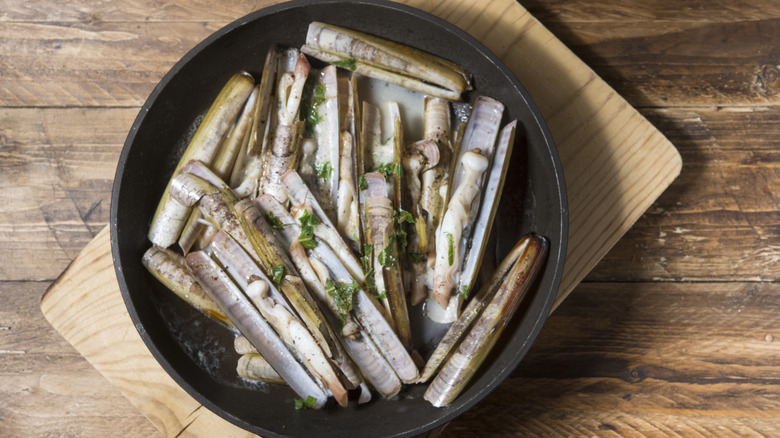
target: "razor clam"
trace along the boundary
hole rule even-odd
[[[219,150],[211,167],[216,175],[225,180],[229,175],[240,149],[248,143],[250,127],[255,109],[260,87],[256,86],[246,101],[241,113],[236,122],[230,129],[220,145]],[[193,210],[178,240],[179,245],[186,254],[196,242],[199,236],[204,232],[206,225],[202,223],[202,213],[198,210]]]
[[[392,324],[399,338],[407,349],[412,348],[411,332],[405,294],[399,265],[399,254],[397,242],[400,238],[396,232],[392,203],[387,194],[387,187],[384,176],[377,172],[365,173],[366,186],[365,195],[366,210],[368,226],[367,243],[373,247],[372,254],[374,276],[380,295],[384,295],[383,302],[387,307],[391,316]]]
[[[508,255],[509,263],[505,260],[488,285],[487,291],[484,295],[480,292],[480,299],[473,312],[466,312],[460,317],[465,321],[453,325],[442,341],[448,343],[447,349],[453,349],[459,338],[463,338],[424,393],[424,398],[437,407],[445,406],[450,403],[457,397],[480,366],[509,322],[523,297],[530,287],[546,256],[549,244],[546,239],[532,234],[523,238]],[[480,306],[485,307],[481,312],[476,308]],[[468,332],[464,333],[469,324]],[[512,266],[507,269],[508,263]]]
[[[219,144],[225,133],[230,127],[254,87],[254,80],[250,74],[245,72],[241,72],[234,75],[222,89],[207,112],[203,120],[199,125],[177,165],[172,175],[177,174],[182,167],[191,160],[197,160],[207,163],[211,163],[218,151]],[[170,180],[158,204],[147,236],[151,242],[161,247],[168,247],[176,242],[185,223],[189,216],[191,209],[171,198],[169,190]]]
[[[357,130],[357,92],[356,74],[349,77],[340,74],[338,79],[339,91],[338,97],[339,101],[340,149],[339,175],[336,225],[342,236],[351,241],[353,249],[360,249],[362,240],[361,235],[358,202],[357,183],[355,170]]]
[[[249,341],[245,336],[238,334],[234,339],[234,348],[236,352],[241,355],[252,353],[258,353],[256,349]]]
[[[319,260],[337,260],[336,256],[327,245],[320,244],[309,250],[313,254],[319,254],[319,257],[309,257],[304,248],[297,239],[302,231],[288,211],[271,196],[261,195],[253,201],[267,214],[273,215],[283,225],[278,235],[282,242],[290,248],[290,255],[308,286],[326,306],[334,317],[342,318],[341,338],[347,351],[372,385],[385,397],[393,397],[400,389],[401,383],[393,370],[361,328],[353,319],[352,313],[344,314],[332,295],[328,293],[325,285],[328,280],[340,281],[340,278],[332,278],[329,269]]]
[[[471,241],[476,226],[490,226],[490,219],[498,202],[493,202],[485,208],[488,217],[480,222],[478,216],[487,181],[498,181],[498,187],[502,186],[505,167],[503,158],[496,160],[500,165],[491,167],[496,150],[496,140],[504,107],[499,101],[481,95],[476,101],[463,136],[458,169],[452,176],[452,191],[447,207],[436,234],[433,288],[428,298],[428,313],[431,318],[443,322],[451,322],[456,319],[464,296],[468,294],[468,288],[472,286],[476,272],[468,272],[473,278],[465,278],[462,268],[471,263],[478,263],[482,254],[484,241]],[[505,155],[512,145],[508,144],[503,148],[499,148]],[[467,260],[472,257],[477,259],[473,262]],[[485,239],[486,233],[481,233]]]
[[[259,86],[259,94],[252,117],[252,125],[245,143],[239,151],[234,163],[229,182],[232,188],[243,197],[255,195],[258,189],[261,176],[265,168],[266,159],[267,139],[271,124],[271,107],[274,100],[274,91],[279,64],[280,50],[273,45],[267,53]],[[227,175],[223,179],[228,180]]]
[[[318,202],[297,172],[290,170],[283,176],[282,180],[292,205],[291,212],[294,216],[299,215],[306,211],[310,211],[319,218],[321,223],[314,226],[313,232],[318,239],[322,240],[336,252],[351,274],[361,284],[364,280],[364,275],[360,262],[330,220]]]
[[[287,199],[281,181],[281,177],[289,168],[295,168],[297,159],[295,154],[301,154],[297,143],[303,128],[303,123],[298,121],[298,116],[303,93],[303,89],[310,70],[310,66],[305,56],[296,51],[296,61],[292,72],[286,71],[280,74],[277,83],[277,113],[278,123],[275,128],[271,139],[267,165],[260,189],[262,193],[269,193],[282,203]]]
[[[341,340],[347,352],[371,385],[382,395],[387,398],[393,397],[400,391],[401,383],[397,376],[380,352],[364,331],[355,321],[351,313],[344,316],[341,331]],[[294,240],[289,250],[299,269],[303,279],[330,311],[334,318],[340,317],[340,309],[334,299],[327,291],[325,283],[328,278],[327,268],[315,259],[315,264],[319,263],[322,277],[316,273],[302,245]],[[330,323],[335,326],[336,321]]]
[[[357,320],[362,326],[404,383],[410,382],[418,376],[419,372],[406,349],[397,336],[380,310],[377,301],[365,292],[364,288],[360,287],[355,294],[353,311]],[[350,284],[355,281],[362,285],[362,268],[358,265],[359,277],[354,274],[342,257],[346,254],[348,259],[357,259],[341,238],[338,249],[331,249],[330,244],[314,246],[310,259],[317,260],[327,267],[334,282],[341,284]],[[283,179],[290,195],[293,205],[300,208],[308,206],[317,214],[321,214],[321,209],[295,171],[290,171]],[[324,217],[320,217],[322,226],[333,229],[332,225]]]
[[[306,113],[307,127],[311,132],[316,144],[312,153],[301,162],[300,173],[307,181],[319,200],[323,209],[330,220],[335,222],[338,205],[338,200],[340,173],[340,150],[341,136],[339,106],[339,84],[336,67],[331,65],[324,68],[314,76],[311,100]],[[281,202],[280,197],[275,198]]]
[[[236,368],[237,374],[242,378],[270,383],[285,384],[284,380],[260,354],[254,353],[246,353],[239,357]]]
[[[415,228],[408,236],[408,253],[413,256],[407,259],[411,268],[409,282],[411,305],[416,305],[423,301],[427,294],[427,283],[426,279],[428,268],[425,258],[428,253],[428,240],[433,241],[434,234],[428,232],[429,223],[433,223],[430,215],[424,212],[422,203],[423,189],[422,175],[438,165],[440,156],[437,144],[431,140],[422,140],[412,144],[408,149],[403,159],[404,176],[407,195],[404,199],[409,202],[404,207],[413,214]]]
[[[284,275],[289,270],[280,265],[281,271],[278,286],[281,290],[282,294],[278,292],[276,287],[271,287],[269,293],[274,300],[292,314],[298,316],[308,329],[320,348],[348,379],[349,389],[354,388],[360,381],[352,363],[345,357],[345,353],[317,305],[304,286],[296,276]],[[258,278],[262,279],[270,284],[268,277],[260,270],[249,255],[234,241],[224,233],[218,233],[212,243],[212,249],[215,255],[225,267],[241,288],[245,289],[252,280]]]
[[[202,313],[216,320],[232,327],[232,323],[197,281],[186,267],[184,257],[169,249],[152,246],[143,254],[142,263],[152,275],[183,300]]]
[[[265,251],[269,251],[278,256],[281,260],[286,272],[297,275],[294,265],[283,248],[278,241],[273,230],[267,222],[262,213],[250,199],[245,198],[235,204],[234,209],[242,222],[249,230],[251,234],[259,233],[259,236],[254,236],[254,239],[258,241],[254,243],[255,248],[260,247],[265,248]]]
[[[317,400],[313,408],[318,409],[323,407],[327,400],[327,394],[296,359],[283,342],[239,288],[233,283],[225,272],[203,251],[189,253],[186,259],[187,265],[204,288],[244,336],[248,339],[301,399],[312,397]]]
[[[327,357],[310,332],[298,318],[281,302],[276,300],[271,293],[272,285],[265,280],[258,279],[250,282],[245,290],[246,294],[259,310],[262,315],[276,331],[285,343],[293,348],[310,372],[320,379],[341,406],[347,406],[347,392]]]
[[[463,92],[471,89],[469,73],[455,64],[424,52],[367,34],[319,22],[312,22],[309,26],[306,38],[306,44],[301,48],[302,52],[326,62],[335,63],[346,66],[355,72],[368,77],[372,77],[403,86],[425,94],[459,101]]]
[[[267,251],[258,253],[246,232],[245,227],[233,211],[233,206],[236,202],[235,196],[228,190],[222,190],[194,173],[183,172],[172,179],[171,188],[172,198],[185,205],[191,206],[196,205],[206,219],[216,228],[229,234],[243,246],[257,262],[263,264],[264,259],[260,256],[270,253]],[[262,267],[270,269],[276,265],[266,262]]]
[[[340,138],[340,147],[339,184],[337,214],[337,227],[342,236],[355,243],[352,247],[359,247],[360,239],[359,229],[360,225],[359,216],[357,192],[352,172],[353,164],[353,137],[348,131],[342,131]]]

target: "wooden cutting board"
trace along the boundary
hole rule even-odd
[[[563,166],[569,198],[570,218],[568,252],[561,288],[555,303],[556,307],[679,174],[682,164],[680,155],[667,139],[519,4],[512,0],[494,0],[488,3],[475,0],[442,1],[410,0],[403,3],[428,11],[460,27],[482,42],[502,59],[526,87],[539,107],[554,137]],[[191,436],[244,436],[248,434],[204,408],[175,383],[157,363],[142,341],[124,306],[114,271],[110,248],[109,234],[107,226],[84,249],[42,298],[41,307],[46,318],[91,364],[113,384],[167,436],[177,436],[184,431]]]

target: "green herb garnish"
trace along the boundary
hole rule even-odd
[[[266,215],[266,219],[270,226],[274,229],[281,229],[290,224],[283,224],[279,218],[275,216],[272,212],[267,212]]]
[[[405,222],[413,224],[416,223],[411,213],[402,209],[403,208],[399,208],[394,211],[394,218],[398,224]]]
[[[358,179],[358,186],[359,190],[367,190],[368,187],[367,184],[365,177],[365,175],[360,175]]]
[[[379,164],[373,171],[382,173],[386,179],[390,179],[392,175],[402,176],[402,168],[401,164],[397,163],[388,163],[384,164]]]
[[[272,279],[273,282],[278,285],[280,284],[284,275],[285,267],[280,265],[275,267],[271,269]]]
[[[324,179],[330,179],[333,169],[333,167],[329,161],[321,164],[315,163],[313,167],[317,176]]]
[[[391,233],[388,237],[388,241],[386,246],[380,252],[377,257],[380,264],[384,267],[388,267],[394,265],[397,261],[397,257],[393,253],[393,246],[395,239],[395,235]]]
[[[309,96],[308,102],[309,103],[302,108],[302,113],[304,117],[306,132],[311,133],[313,132],[314,128],[321,120],[318,109],[319,105],[326,102],[325,91],[325,84],[319,84],[314,87],[314,80],[310,77],[305,83],[303,95]]]
[[[309,213],[308,210],[304,210],[303,214],[299,219],[301,226],[301,233],[297,240],[307,249],[311,249],[317,246],[318,242],[314,239],[313,230],[314,226],[319,225],[320,221],[317,217]]]
[[[445,233],[446,239],[447,237],[448,249],[448,260],[449,266],[452,266],[454,262],[453,238],[453,237],[451,233]]]
[[[317,401],[317,399],[312,396],[307,396],[306,400],[302,399],[295,399],[294,401],[295,405],[295,409],[299,410],[304,409],[308,409],[312,408],[316,405]]]
[[[346,68],[352,71],[356,71],[356,59],[352,58],[348,58],[346,59],[337,61],[330,63],[333,65],[339,67]]]
[[[462,299],[466,299],[468,295],[468,287],[465,285],[460,288],[460,295],[464,298]]]
[[[342,326],[345,324],[347,316],[352,309],[353,298],[355,294],[360,288],[356,281],[349,284],[338,284],[329,279],[326,282],[326,290],[328,293],[334,300],[337,306],[339,319]]]

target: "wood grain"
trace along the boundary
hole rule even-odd
[[[587,280],[650,281],[656,280],[709,281],[776,281],[780,263],[780,199],[780,157],[778,146],[780,135],[780,107],[752,107],[748,108],[711,108],[665,109],[648,112],[649,119],[676,145],[682,156],[684,165],[680,176],[589,275]]]
[[[658,107],[702,105],[777,104],[780,99],[780,74],[777,49],[768,42],[778,40],[780,14],[777,5],[752,10],[748,4],[737,8],[731,2],[697,3],[679,7],[648,6],[645,2],[631,1],[616,7],[610,3],[577,2],[564,8],[561,2],[529,2],[533,13],[545,18],[544,24],[568,47],[633,105]],[[267,1],[249,3],[227,2],[215,11],[206,2],[181,0],[150,5],[137,0],[127,3],[111,1],[99,6],[86,2],[51,8],[49,2],[29,2],[3,13],[0,29],[0,67],[6,72],[0,80],[0,106],[140,106],[160,79],[180,57],[208,35],[231,21],[271,3]],[[490,20],[518,20],[512,11],[496,6],[482,10],[471,1],[407,1],[471,31],[483,42],[488,35],[472,28],[473,17],[491,14]],[[500,57],[511,43],[495,27],[487,43]],[[37,35],[33,41],[26,35]]]
[[[137,113],[137,109],[114,109],[109,111],[93,108],[0,108],[0,190],[4,193],[0,210],[0,238],[4,243],[0,248],[0,260],[15,262],[0,264],[0,280],[50,280],[56,277],[78,253],[107,223],[110,204],[110,196],[116,165],[123,142]]]
[[[780,403],[775,395],[779,388],[776,372],[776,358],[780,352],[777,319],[780,303],[775,299],[780,290],[777,284],[740,284],[588,283],[582,285],[551,317],[528,356],[505,383],[475,408],[451,423],[446,431],[452,436],[473,436],[478,433],[493,436],[541,435],[564,436],[775,436],[779,433],[777,419],[780,415]]]
[[[551,316],[538,342],[513,376],[477,407],[448,426],[445,436],[778,436],[776,343],[778,322],[777,149],[778,31],[779,3],[765,0],[624,1],[520,0],[524,7],[677,146],[683,158],[682,173]],[[0,235],[0,435],[6,437],[53,436],[162,436],[153,425],[50,326],[38,309],[41,293],[107,222],[110,181],[122,142],[142,102],[172,64],[202,38],[223,25],[267,4],[269,0],[208,2],[202,0],[8,1],[0,14]],[[423,8],[466,24],[480,13],[462,2],[418,1]],[[512,41],[493,32],[490,47],[503,53]]]
[[[0,435],[7,437],[44,436],[111,436],[122,430],[133,436],[153,436],[157,431],[140,412],[134,408],[120,392],[106,381],[41,315],[38,299],[49,285],[48,282],[0,282],[0,355]]]

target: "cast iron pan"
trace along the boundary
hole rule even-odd
[[[131,318],[150,351],[172,378],[203,405],[234,424],[265,437],[282,436],[414,436],[447,422],[476,404],[508,376],[531,346],[549,313],[560,282],[566,248],[568,221],[564,179],[554,144],[536,106],[514,75],[486,48],[464,32],[438,18],[412,8],[388,2],[362,0],[356,1],[294,1],[257,11],[221,29],[194,48],[163,78],[142,108],[128,136],[118,164],[112,196],[111,217],[112,252],[120,288]],[[523,234],[533,231],[550,239],[550,253],[542,272],[504,335],[468,387],[454,403],[445,408],[434,408],[422,398],[426,385],[407,386],[394,400],[385,400],[376,395],[370,403],[359,406],[353,401],[347,409],[332,405],[321,411],[294,410],[295,394],[285,386],[248,383],[236,377],[231,333],[181,302],[150,276],[141,264],[141,256],[151,243],[145,237],[155,207],[199,116],[201,117],[228,78],[243,68],[259,78],[264,57],[271,44],[301,47],[309,21],[322,21],[382,36],[441,56],[463,66],[473,74],[475,89],[466,97],[472,101],[478,93],[500,99],[506,106],[505,122],[518,118],[519,127],[510,170],[486,257],[491,261],[500,260]],[[431,337],[430,326],[415,325],[418,340]],[[432,351],[434,343],[421,341],[416,345],[425,358]]]

